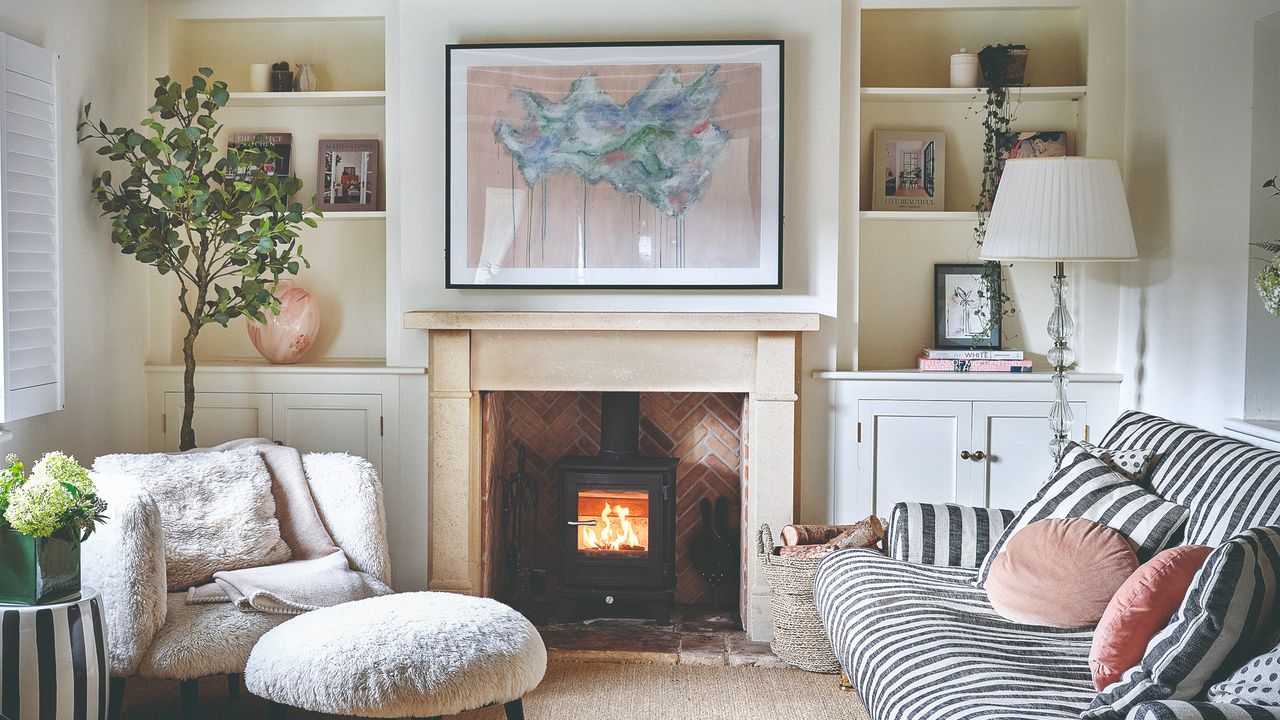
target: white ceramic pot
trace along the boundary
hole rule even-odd
[[[249,82],[250,90],[254,92],[267,92],[270,88],[270,64],[251,64],[249,67]]]
[[[966,52],[966,48],[961,48],[960,52],[950,56],[950,86],[954,88],[975,88],[979,86],[980,71],[977,54]]]

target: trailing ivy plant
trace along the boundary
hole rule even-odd
[[[265,323],[265,311],[279,314],[279,301],[273,291],[281,276],[297,274],[306,263],[297,235],[302,224],[316,228],[315,211],[291,199],[303,187],[300,179],[270,173],[279,157],[267,147],[245,147],[220,153],[216,141],[224,126],[214,116],[231,99],[225,82],[212,79],[213,70],[201,67],[187,88],[167,76],[157,79],[149,114],[136,128],[109,128],[104,120],[93,120],[89,103],[78,127],[80,141],[98,145],[97,153],[125,166],[125,177],[117,178],[108,169],[92,179],[92,194],[112,223],[111,240],[123,253],[178,279],[178,305],[187,327],[182,345],[184,362],[184,405],[179,444],[183,451],[196,446],[193,419],[195,392],[195,342],[202,328],[214,322],[225,327],[232,319],[243,316]]]
[[[984,134],[982,175],[979,194],[974,206],[977,216],[974,232],[975,244],[980,252],[985,238],[988,216],[995,197],[1001,168],[998,139],[1001,134],[1009,132],[1016,115],[1016,102],[1011,100],[1003,73],[993,71],[988,65],[983,67],[988,84],[982,106],[970,109],[980,116]],[[984,285],[978,295],[993,308],[985,326],[972,336],[975,342],[986,337],[1007,318],[1016,314],[1017,310],[1005,286],[1008,273],[1001,273],[999,261],[985,261]],[[993,49],[988,45],[983,52]]]
[[[1252,246],[1260,248],[1272,257],[1265,259],[1265,265],[1255,278],[1255,287],[1267,310],[1274,315],[1280,316],[1280,238],[1269,241],[1252,242]],[[1280,189],[1277,185],[1280,174],[1264,182],[1261,187],[1265,191],[1269,191],[1269,198],[1275,198],[1280,197]]]

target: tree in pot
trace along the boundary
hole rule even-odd
[[[233,148],[221,155],[215,143],[223,127],[214,116],[231,99],[225,82],[212,80],[213,71],[202,67],[185,88],[167,76],[157,79],[150,115],[137,128],[109,128],[104,121],[90,119],[91,105],[85,105],[80,140],[98,144],[98,154],[127,165],[128,175],[117,181],[108,169],[92,179],[92,194],[112,221],[112,240],[123,252],[178,280],[178,306],[188,328],[183,340],[184,376],[184,404],[179,447],[185,451],[196,446],[193,419],[195,392],[195,342],[202,328],[214,322],[225,327],[233,318],[244,316],[265,323],[265,310],[279,314],[279,301],[273,290],[283,274],[297,274],[307,264],[297,237],[301,224],[316,228],[318,212],[291,200],[303,185],[298,178],[273,174],[279,157],[267,147]]]

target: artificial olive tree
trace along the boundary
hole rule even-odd
[[[127,174],[118,181],[108,169],[92,179],[92,194],[112,221],[111,241],[124,253],[156,268],[161,275],[175,275],[179,284],[178,305],[188,328],[183,340],[184,374],[184,406],[179,445],[185,450],[196,446],[193,422],[195,391],[195,342],[202,328],[212,322],[224,326],[240,315],[265,323],[265,311],[280,312],[274,289],[282,274],[297,274],[306,263],[297,237],[301,224],[316,228],[315,212],[290,199],[302,188],[300,179],[271,173],[279,158],[269,148],[254,146],[220,152],[216,141],[223,127],[214,115],[231,99],[225,82],[212,80],[213,71],[202,67],[185,88],[167,76],[157,79],[153,103],[139,128],[109,128],[103,120],[92,120],[88,103],[79,127],[81,142],[96,142],[98,154],[126,165]]]

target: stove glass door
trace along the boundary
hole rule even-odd
[[[649,557],[649,529],[650,499],[648,490],[616,489],[594,485],[588,489],[578,488],[576,521],[577,533],[577,556],[581,558],[598,559],[641,560]]]

